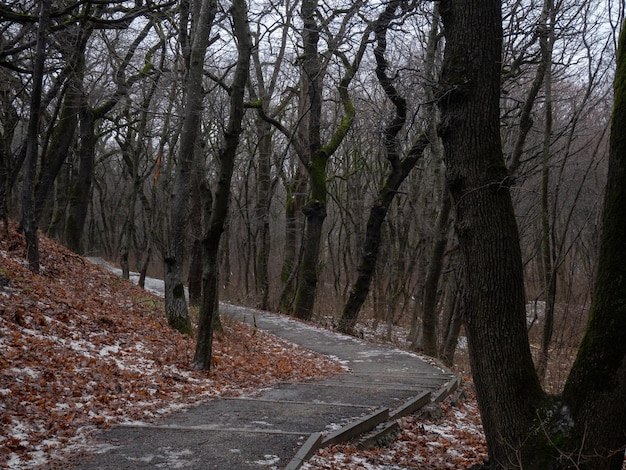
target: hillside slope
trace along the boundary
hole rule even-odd
[[[94,431],[120,421],[149,420],[169,412],[215,396],[247,393],[280,381],[307,380],[340,370],[338,365],[330,360],[241,324],[226,324],[224,333],[215,339],[215,365],[210,373],[191,370],[191,363],[195,345],[192,339],[170,329],[164,317],[161,299],[68,251],[58,244],[45,238],[40,240],[42,274],[34,275],[28,270],[22,238],[12,224],[8,236],[0,232],[0,468],[32,468],[63,457],[78,449]]]

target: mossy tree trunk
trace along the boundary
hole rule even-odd
[[[599,257],[590,318],[583,340],[573,367],[564,389],[563,396],[570,409],[574,424],[569,445],[573,458],[578,458],[578,468],[592,470],[617,470],[622,468],[624,449],[626,445],[626,249],[626,132],[626,26],[623,22],[619,41],[614,93],[614,103],[611,129],[607,186],[605,192]]]
[[[304,114],[304,127],[299,133],[304,144],[299,156],[303,160],[309,176],[309,199],[303,208],[306,222],[303,244],[303,255],[299,266],[295,299],[294,316],[307,320],[312,317],[316,292],[318,264],[323,223],[326,217],[326,171],[328,155],[322,151],[320,132],[322,105],[322,68],[318,50],[318,45],[321,26],[317,23],[317,0],[303,0],[301,6],[303,51],[302,56],[301,85],[302,85],[300,109]]]
[[[323,145],[321,141],[322,85],[325,71],[322,66],[318,46],[320,32],[322,25],[318,24],[317,0],[303,0],[301,8],[303,46],[302,63],[302,101],[300,107],[304,115],[304,128],[299,134],[300,144],[296,146],[299,156],[308,172],[309,178],[309,198],[303,209],[306,221],[302,257],[298,271],[297,285],[293,313],[298,318],[309,320],[312,316],[317,290],[318,265],[323,225],[326,215],[327,192],[326,175],[328,161],[342,143],[355,117],[355,110],[348,93],[348,88],[360,65],[371,31],[368,27],[363,35],[359,46],[351,63],[339,49],[334,51],[346,68],[343,76],[338,85],[338,91],[344,114],[327,143]],[[347,12],[344,22],[356,14],[358,3]]]
[[[622,469],[626,439],[626,228],[626,135],[623,131],[626,126],[626,31],[620,35],[609,156],[608,178],[605,196],[598,268],[589,323],[576,359],[561,397],[548,397],[542,390],[531,359],[525,325],[525,301],[518,233],[510,197],[509,180],[502,155],[499,126],[500,63],[502,38],[500,1],[494,0],[444,0],[440,3],[446,38],[440,105],[442,113],[441,135],[445,146],[449,184],[457,212],[456,227],[464,269],[464,320],[469,343],[470,359],[480,410],[489,450],[489,469],[522,468],[526,470],[566,468],[612,470]]]
[[[269,122],[285,135],[295,150],[308,176],[308,198],[302,207],[305,223],[299,266],[291,270],[287,262],[283,266],[283,278],[287,278],[280,300],[280,309],[290,304],[291,281],[296,280],[294,307],[289,310],[294,316],[304,319],[311,319],[316,296],[319,256],[323,225],[326,215],[327,190],[326,175],[328,161],[342,143],[354,119],[355,110],[348,93],[348,88],[358,69],[368,44],[371,28],[366,29],[352,60],[338,47],[328,51],[346,68],[336,88],[343,110],[341,122],[331,131],[327,143],[322,144],[321,127],[323,102],[322,89],[327,64],[322,62],[330,60],[327,54],[319,54],[318,47],[321,31],[326,31],[326,25],[317,22],[320,17],[317,0],[303,0],[300,9],[302,24],[302,53],[299,58],[301,65],[299,115],[297,129],[289,129],[266,112],[261,103],[255,103],[263,119]],[[361,2],[356,2],[348,10],[337,10],[337,16],[343,15],[341,35],[349,28],[349,22],[358,13]],[[329,43],[337,45],[341,43],[340,38],[331,36]],[[300,203],[297,194],[292,202]],[[302,187],[299,181],[294,186]],[[285,247],[290,250],[294,245]]]

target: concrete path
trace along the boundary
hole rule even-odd
[[[222,304],[219,312],[236,320],[254,323],[258,328],[317,352],[336,357],[351,370],[324,380],[304,383],[285,383],[252,397],[216,399],[182,412],[176,413],[156,423],[141,425],[118,425],[99,436],[94,453],[86,456],[75,469],[115,469],[170,468],[231,470],[296,468],[316,447],[345,439],[379,423],[393,421],[395,413],[409,411],[418,401],[422,404],[432,398],[427,392],[437,392],[455,382],[454,376],[421,360],[418,356],[393,348],[364,342],[354,338],[307,325],[284,316],[230,305]]]

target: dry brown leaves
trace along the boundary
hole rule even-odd
[[[460,391],[449,397],[440,406],[441,413],[423,413],[407,416],[399,420],[401,434],[387,447],[379,447],[366,450],[361,450],[350,444],[335,445],[321,450],[305,465],[304,469],[359,469],[368,470],[383,469],[392,470],[417,469],[421,470],[460,469],[467,469],[477,464],[481,464],[487,459],[487,450],[474,394],[471,389],[471,385],[466,381]]]
[[[215,365],[210,373],[192,370],[190,366],[195,344],[192,338],[179,334],[168,327],[159,298],[68,251],[58,244],[44,238],[40,240],[42,274],[34,275],[27,269],[23,239],[11,225],[9,236],[0,233],[0,468],[28,468],[47,462],[65,448],[84,439],[92,430],[126,420],[149,420],[168,412],[214,396],[249,393],[280,381],[300,381],[313,379],[341,370],[338,364],[324,357],[238,323],[226,324],[224,333],[216,338],[214,349]]]

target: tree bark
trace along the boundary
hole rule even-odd
[[[65,226],[65,239],[69,248],[78,253],[83,253],[82,239],[84,224],[87,214],[89,203],[95,163],[95,148],[97,140],[95,132],[95,118],[85,99],[80,111],[80,145],[78,153],[79,162],[78,175],[71,188],[67,219]]]
[[[575,424],[571,432],[570,449],[573,457],[579,457],[578,468],[588,470],[617,470],[622,468],[624,449],[626,445],[626,252],[624,248],[626,241],[626,166],[626,55],[626,22],[623,22],[619,41],[614,91],[614,103],[610,139],[608,177],[604,200],[599,257],[590,318],[583,340],[563,393],[564,398]]]
[[[307,320],[311,320],[316,293],[318,264],[323,223],[326,216],[326,170],[328,155],[322,152],[320,133],[322,102],[322,72],[318,48],[320,26],[317,22],[317,0],[303,0],[301,6],[302,32],[303,47],[301,81],[302,86],[301,97],[303,101],[300,106],[306,117],[303,121],[305,128],[300,134],[306,149],[306,155],[299,155],[305,164],[309,176],[310,192],[309,199],[303,209],[306,221],[303,245],[303,256],[299,266],[294,311],[296,317]]]
[[[452,260],[448,263],[451,268],[450,278],[447,283],[448,295],[446,306],[446,313],[445,317],[446,325],[445,331],[443,337],[443,342],[440,353],[440,357],[446,366],[452,367],[454,363],[454,358],[462,325],[463,319],[462,306],[463,308],[462,297],[462,286],[459,281],[457,256],[452,255]]]
[[[551,146],[553,125],[552,86],[552,54],[554,38],[553,22],[554,10],[551,0],[545,0],[539,26],[540,30],[541,68],[545,68],[544,77],[544,84],[545,100],[544,111],[545,121],[543,133],[541,193],[541,250],[543,273],[543,286],[546,305],[543,319],[544,323],[541,345],[537,367],[537,373],[540,380],[544,380],[547,369],[549,357],[549,350],[553,332],[556,292],[556,276],[558,267],[554,258],[554,247],[553,228],[550,223],[549,196]]]
[[[236,152],[242,130],[242,121],[245,113],[244,100],[246,86],[248,79],[252,44],[248,24],[246,0],[233,0],[231,9],[234,31],[237,41],[237,62],[233,81],[230,87],[230,112],[223,145],[218,156],[219,165],[217,186],[214,194],[207,228],[203,240],[203,284],[194,364],[198,369],[209,370],[211,365],[213,328],[218,312],[219,246],[228,213],[230,190]]]
[[[59,119],[53,130],[51,142],[42,158],[38,179],[35,189],[35,209],[38,222],[44,226],[43,217],[46,207],[50,205],[50,196],[55,180],[68,156],[69,150],[74,143],[77,129],[79,116],[83,101],[83,83],[85,71],[85,51],[90,37],[93,31],[93,25],[85,23],[75,32],[66,32],[70,37],[65,39],[64,44],[72,44],[70,50],[62,51],[63,55],[67,55],[67,80]]]
[[[35,208],[37,220],[44,228],[46,225],[42,218],[44,210],[49,204],[50,194],[55,180],[63,164],[66,160],[71,146],[75,140],[75,132],[78,126],[78,120],[82,91],[82,73],[77,70],[83,67],[84,59],[79,59],[76,63],[77,69],[74,73],[77,77],[72,80],[65,92],[59,120],[54,129],[48,150],[42,158],[41,167],[35,190]]]
[[[22,190],[22,216],[21,227],[25,236],[29,269],[38,274],[40,266],[40,259],[38,241],[38,226],[35,207],[34,186],[39,149],[38,141],[39,137],[39,126],[42,110],[41,104],[44,70],[45,61],[46,37],[50,15],[51,5],[51,0],[41,0],[37,31],[36,48],[33,64],[33,75],[32,79],[33,85],[31,92],[30,109],[30,115],[28,124],[26,150],[25,167]]]
[[[202,83],[205,56],[209,40],[209,35],[217,9],[216,0],[202,0],[199,14],[195,21],[195,28],[190,52],[189,67],[185,85],[185,106],[179,151],[170,210],[170,243],[165,258],[165,308],[170,326],[182,332],[191,333],[191,325],[185,295],[183,276],[187,220],[188,216],[187,212],[190,180],[190,171],[196,143],[204,94]]]
[[[438,353],[437,334],[438,336],[438,322],[439,314],[437,310],[439,282],[443,268],[445,251],[448,241],[449,221],[451,209],[451,198],[447,187],[444,183],[442,190],[442,204],[441,209],[436,221],[432,250],[424,284],[423,311],[422,323],[423,331],[423,341],[422,346],[424,354],[433,357],[437,357]]]
[[[13,157],[12,144],[16,129],[20,119],[17,110],[13,104],[11,98],[11,89],[9,83],[2,83],[0,86],[0,104],[2,107],[3,124],[4,132],[0,134],[0,219],[4,226],[4,233],[8,235],[8,212],[9,212],[7,200],[13,184],[10,177],[12,170]]]
[[[322,26],[317,23],[317,0],[303,0],[301,7],[303,47],[302,62],[302,95],[301,110],[306,116],[304,130],[300,136],[299,156],[308,171],[309,179],[309,199],[303,209],[306,221],[302,260],[299,267],[293,315],[304,320],[311,319],[317,291],[317,273],[323,224],[326,217],[327,190],[326,175],[328,161],[342,143],[355,117],[355,110],[348,93],[348,88],[360,65],[371,30],[367,29],[363,35],[360,45],[351,64],[340,51],[335,51],[345,65],[346,70],[338,85],[338,92],[344,112],[344,116],[325,145],[321,143],[322,79],[325,72],[321,66],[318,48],[319,35]],[[355,11],[354,7],[348,12],[349,16],[354,15]]]
[[[295,291],[294,285],[294,281],[298,264],[298,254],[299,250],[298,241],[301,237],[303,221],[301,215],[304,203],[307,184],[306,177],[299,163],[293,179],[286,187],[285,222],[285,238],[283,260],[281,271],[281,280],[283,284],[283,288],[278,303],[278,310],[285,313],[290,312]]]
[[[501,3],[497,0],[443,0],[440,5],[446,40],[439,104],[442,115],[440,134],[444,143],[448,182],[457,213],[456,227],[465,275],[464,292],[464,321],[468,337],[471,365],[492,468],[533,468],[534,462],[545,457],[539,436],[532,433],[538,407],[545,398],[535,372],[526,333],[524,279],[518,232],[509,189],[510,183],[502,152],[499,123],[500,72],[502,43],[502,20]]]
[[[269,301],[270,279],[269,274],[271,237],[270,228],[270,213],[271,192],[272,185],[270,172],[271,168],[270,160],[272,147],[271,125],[259,117],[256,123],[256,128],[258,140],[258,164],[257,199],[255,207],[255,223],[257,227],[258,252],[256,262],[256,272],[257,288],[261,297],[259,307],[264,310],[269,309]]]
[[[395,109],[394,117],[384,131],[384,140],[386,155],[391,168],[381,189],[371,208],[366,227],[366,232],[361,260],[357,270],[358,274],[343,310],[339,325],[339,330],[348,333],[353,333],[360,310],[368,295],[377,261],[382,234],[382,227],[390,207],[401,185],[422,155],[429,142],[425,135],[420,135],[404,159],[400,158],[399,146],[396,138],[405,125],[407,108],[406,100],[398,94],[391,78],[387,76],[388,64],[385,55],[387,47],[387,31],[401,2],[392,0],[378,19],[374,30],[377,46],[374,53],[377,65],[376,70],[377,78],[387,97],[392,103]]]

